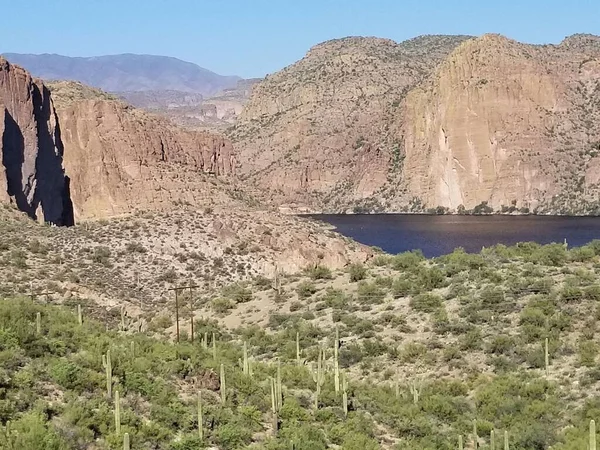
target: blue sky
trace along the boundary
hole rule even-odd
[[[260,76],[276,71],[301,58],[312,45],[329,39],[352,35],[363,35],[385,37],[400,41],[423,34],[481,34],[493,31],[521,41],[536,43],[559,43],[565,36],[579,32],[600,34],[600,0],[369,0],[37,0],[0,0],[3,22],[0,43],[0,52],[39,53],[57,53],[72,56],[90,56],[120,53],[140,53],[175,56],[223,74],[235,74],[246,77]]]

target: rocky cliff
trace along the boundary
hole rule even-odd
[[[137,208],[162,209],[170,203],[182,200],[194,201],[194,195],[185,195],[193,186],[193,172],[198,175],[197,180],[204,180],[200,175],[208,174],[219,176],[232,175],[235,169],[235,158],[232,146],[228,139],[213,133],[188,131],[178,128],[165,119],[145,113],[119,101],[105,99],[100,93],[95,97],[89,94],[90,88],[77,83],[60,82],[50,84],[56,103],[61,126],[65,168],[71,179],[71,194],[76,218],[106,217],[125,213]],[[191,184],[186,187],[176,181],[185,179],[183,174],[177,175],[178,171],[191,175]]]
[[[33,80],[25,71],[2,60],[0,66],[0,95],[2,167],[0,174],[0,202],[10,202],[30,216],[56,225],[71,225],[85,219],[113,219],[67,231],[50,231],[60,240],[52,242],[52,246],[61,246],[69,254],[91,235],[109,241],[111,248],[118,241],[130,243],[142,233],[148,233],[147,247],[155,249],[150,264],[143,251],[140,267],[152,266],[166,260],[170,271],[177,265],[184,272],[197,269],[197,278],[231,280],[261,273],[272,275],[275,271],[296,272],[310,265],[323,264],[336,268],[369,258],[372,251],[330,232],[324,225],[279,214],[261,207],[233,177],[236,161],[230,141],[217,134],[179,129],[167,120],[138,110],[101,91],[73,82],[48,82],[49,88]],[[214,266],[194,265],[178,255],[188,244],[198,248],[202,257],[195,253],[195,258],[214,258]],[[14,229],[29,234],[49,229],[29,223]],[[89,233],[90,227],[98,226],[106,231]]]
[[[598,68],[600,53],[596,40],[579,42],[584,45],[568,48],[577,37],[558,46],[536,46],[524,45],[497,35],[487,35],[464,43],[444,61],[429,80],[409,93],[404,106],[403,122],[405,159],[403,176],[409,192],[428,206],[441,206],[456,210],[461,204],[468,210],[485,203],[496,211],[512,207],[552,212],[566,212],[574,207],[585,213],[589,202],[596,198],[598,175],[597,146],[600,139],[598,131],[600,81]]]
[[[2,154],[2,167],[0,171],[0,201],[7,201],[15,204],[30,217],[58,225],[72,225],[73,217],[69,192],[69,184],[62,165],[63,149],[60,130],[52,101],[47,88],[40,81],[34,81],[26,71],[10,64],[0,56],[0,130]]]
[[[600,124],[599,37],[584,35],[572,36],[559,45],[536,46],[523,44],[495,35],[486,35],[479,38],[431,36],[400,43],[372,38],[348,38],[325,43],[312,48],[304,59],[259,83],[231,136],[243,162],[249,161],[242,170],[249,181],[271,189],[270,200],[277,204],[303,203],[312,209],[330,211],[356,210],[421,211],[436,208],[441,211],[487,210],[568,213],[600,213],[598,199]]]
[[[254,88],[252,95],[237,124],[230,134],[245,165],[244,172],[260,186],[270,190],[276,202],[294,201],[307,204],[313,208],[337,209],[361,199],[371,197],[386,185],[393,152],[397,145],[397,126],[394,119],[408,90],[423,79],[452,49],[466,38],[461,36],[431,36],[417,39],[401,44],[386,39],[354,37],[335,40],[314,46],[302,60],[278,73],[269,76]]]

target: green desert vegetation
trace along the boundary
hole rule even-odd
[[[509,247],[498,245],[470,255],[461,250],[429,260],[417,251],[394,256],[381,253],[368,262],[337,270],[317,265],[293,275],[224,277],[218,284],[213,272],[236,271],[235,254],[225,255],[216,265],[189,243],[184,264],[169,274],[170,261],[151,262],[152,241],[147,238],[144,220],[134,218],[115,225],[97,224],[66,229],[3,221],[0,242],[0,294],[0,448],[15,449],[164,449],[216,448],[221,449],[441,449],[506,448],[521,450],[594,448],[595,424],[600,414],[600,348],[597,337],[600,314],[600,243],[595,241],[581,248],[525,243]],[[160,293],[166,286],[200,285],[207,275],[211,283],[192,292],[181,292],[179,313],[180,343],[174,343],[176,322],[173,295]],[[148,285],[142,293],[137,289],[136,271]],[[201,271],[181,269],[190,263],[200,263]],[[107,298],[85,295],[93,289]],[[193,308],[193,336],[189,325]]]

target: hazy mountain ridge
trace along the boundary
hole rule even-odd
[[[27,69],[33,76],[45,79],[55,79],[76,81],[111,92],[136,91],[176,91],[198,93],[204,95],[212,95],[226,88],[235,87],[240,77],[219,75],[195,64],[171,57],[150,55],[125,54],[90,57],[71,57],[53,54],[43,54],[39,55],[11,53],[5,53],[3,56],[10,61]]]

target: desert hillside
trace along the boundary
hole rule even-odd
[[[310,50],[304,59],[267,78],[256,87],[236,126],[229,133],[237,149],[245,178],[270,192],[265,196],[277,205],[293,203],[324,211],[464,211],[482,209],[584,214],[597,213],[599,143],[600,37],[576,34],[557,45],[537,46],[519,43],[494,34],[475,38],[456,36],[427,36],[400,43],[374,38],[347,38],[323,43]]]
[[[0,111],[5,119],[0,124],[2,138],[3,164],[2,176],[6,187],[0,195],[3,203],[11,204],[34,219],[54,225],[74,225],[93,219],[121,219],[130,224],[136,222],[135,215],[153,217],[155,213],[164,213],[165,225],[158,217],[146,225],[155,236],[147,236],[154,246],[159,241],[169,240],[169,249],[158,246],[155,254],[171,253],[170,262],[174,258],[179,241],[201,243],[210,257],[219,257],[239,245],[246,256],[253,249],[239,273],[249,274],[296,271],[324,260],[339,268],[355,260],[365,260],[369,252],[360,246],[349,247],[344,239],[321,226],[293,217],[285,217],[259,204],[234,177],[236,162],[231,142],[220,134],[181,129],[164,118],[138,110],[99,90],[75,82],[57,82],[46,84],[32,78],[25,70],[2,59],[0,67]],[[158,225],[166,226],[164,237],[157,233]],[[174,231],[181,228],[187,230],[181,234]],[[110,227],[119,223],[111,220]]]
[[[210,243],[177,245],[164,238],[186,232],[185,218],[175,218],[178,231],[161,228],[172,217],[138,217],[135,222],[90,223],[89,227],[44,227],[3,206],[0,254],[2,303],[0,317],[4,383],[2,448],[61,449],[121,449],[128,438],[131,448],[173,449],[204,448],[231,450],[246,448],[451,450],[462,441],[464,449],[495,448],[576,450],[590,445],[590,419],[598,416],[598,271],[600,250],[597,241],[577,250],[558,245],[523,244],[513,247],[495,246],[472,256],[460,251],[428,261],[417,252],[391,256],[380,254],[366,264],[356,263],[342,269],[332,269],[323,262],[291,275],[260,276],[248,269],[265,250],[234,244],[221,257],[209,254]],[[181,291],[177,310],[171,286],[200,285],[193,293]]]

